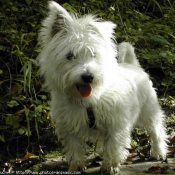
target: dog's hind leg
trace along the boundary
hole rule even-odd
[[[166,129],[164,125],[164,122],[165,116],[158,103],[156,98],[156,100],[154,104],[153,103],[154,99],[153,98],[151,103],[148,103],[143,107],[144,109],[141,115],[142,115],[140,118],[141,125],[142,125],[144,129],[148,130],[151,140],[151,156],[152,156],[156,158],[162,157],[163,159],[166,157],[167,149],[167,142],[166,144],[167,138]]]
[[[162,111],[160,110],[158,110],[154,115],[153,119],[152,119],[150,124],[149,131],[148,129],[150,135],[151,141],[151,156],[152,156],[156,158],[162,157],[164,160],[166,157],[167,150],[167,146],[166,139],[167,141],[167,136],[165,128],[163,124],[163,118],[164,116]]]

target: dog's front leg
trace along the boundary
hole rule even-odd
[[[127,149],[126,148],[130,147],[130,143],[131,141],[129,132],[123,131],[124,130],[120,131],[114,131],[109,133],[107,138],[104,144],[104,148],[103,161],[101,169],[103,175],[103,172],[110,171],[118,172],[119,171],[119,167],[120,163],[126,159],[129,153]]]
[[[79,138],[74,135],[71,135],[67,134],[64,138],[63,140],[62,138],[62,143],[64,147],[63,151],[65,152],[65,156],[68,162],[69,166],[69,171],[72,172],[79,170],[83,170],[86,169],[85,162],[85,150],[83,146],[83,142]]]

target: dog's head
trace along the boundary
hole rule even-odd
[[[111,22],[102,22],[98,19],[96,19],[93,15],[89,15],[79,18],[75,16],[68,13],[65,9],[55,2],[51,1],[49,4],[49,13],[47,18],[43,21],[43,25],[40,31],[39,36],[42,51],[39,56],[39,60],[41,67],[41,72],[45,77],[47,86],[52,90],[59,90],[59,92],[65,95],[68,95],[79,98],[84,98],[99,97],[102,92],[104,91],[105,87],[109,82],[113,73],[114,68],[116,68],[117,63],[115,58],[117,54],[115,43],[113,42],[113,38],[114,28],[117,26]]]

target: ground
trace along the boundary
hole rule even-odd
[[[147,161],[134,163],[131,161],[126,161],[126,163],[121,165],[120,172],[116,174],[119,175],[143,175],[162,174],[175,175],[175,159],[173,158],[168,158],[168,162],[167,163],[159,161]],[[47,171],[52,171],[56,173],[57,172],[63,173],[67,171],[67,165],[60,157],[59,159],[51,160],[47,160],[47,161],[43,163],[43,165]],[[100,175],[100,167],[101,161],[95,161],[95,159],[91,158],[92,159],[88,159],[89,164],[87,170],[84,170],[86,171],[80,174],[84,175]],[[77,172],[77,174],[79,173],[81,172]]]

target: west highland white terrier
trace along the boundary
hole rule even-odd
[[[131,138],[131,132],[136,125],[148,130],[152,141],[151,151],[153,157],[166,157],[167,147],[166,140],[167,136],[163,124],[165,116],[158,102],[156,93],[153,87],[148,75],[141,67],[135,55],[133,47],[128,43],[123,43],[118,46],[119,52],[118,54],[114,34],[115,24],[111,22],[103,22],[92,15],[87,15],[81,18],[70,14],[62,7],[55,2],[51,1],[49,5],[48,17],[43,21],[43,25],[39,33],[39,37],[42,50],[38,58],[41,69],[41,74],[45,77],[45,81],[47,86],[51,92],[51,98],[52,118],[55,123],[57,137],[62,143],[64,147],[64,151],[69,165],[69,171],[75,171],[79,169],[84,169],[86,165],[85,160],[85,140],[98,141],[102,143],[103,147],[103,159],[101,168],[102,172],[112,170],[116,171],[120,163],[126,159],[129,151],[125,148],[130,148]],[[117,62],[117,58],[119,54],[119,58]]]

